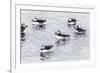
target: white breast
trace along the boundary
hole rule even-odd
[[[55,34],[56,39],[64,39],[64,37],[56,35]]]
[[[75,33],[80,33],[81,34],[86,32],[84,31],[79,31],[75,30]]]
[[[26,29],[22,32],[26,33],[28,31]]]
[[[32,22],[33,25],[39,25],[39,22]]]
[[[68,22],[69,25],[74,25],[76,23],[74,22]]]

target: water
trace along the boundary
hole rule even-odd
[[[27,25],[28,25],[27,31],[25,35],[26,36],[22,38],[21,43],[21,63],[26,63],[43,62],[48,62],[63,61],[80,60],[85,60],[89,59],[89,14],[80,13],[76,13],[60,12],[44,11],[28,11],[22,10],[21,13],[21,23],[23,23],[23,22]],[[87,30],[85,34],[75,34],[75,33],[72,27],[69,27],[67,24],[67,19],[70,17],[74,17],[79,21],[76,23],[83,27]],[[58,30],[62,30],[61,31],[66,34],[70,34],[71,35],[70,39],[64,42],[62,41],[59,42],[61,43],[56,43],[57,41],[54,36],[54,32]],[[45,45],[46,44],[54,44],[54,47],[53,47],[55,50],[49,53],[46,53],[46,57],[42,58],[40,56],[40,51],[39,53],[41,45]],[[37,28],[32,25],[32,19],[34,16],[42,19],[46,19],[47,20],[46,25],[44,28]]]

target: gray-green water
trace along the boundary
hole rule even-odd
[[[79,60],[84,60],[89,59],[89,14],[79,13],[75,13],[61,12],[39,11],[28,11],[22,10],[21,13],[21,23],[23,23],[24,22],[27,26],[28,24],[27,33],[26,31],[26,36],[21,39],[25,38],[24,39],[26,40],[21,40],[21,61],[22,63],[26,63],[43,62],[49,62],[62,61]],[[82,25],[86,31],[87,29],[86,34],[81,35],[77,34],[76,35],[72,27],[68,27],[67,24],[67,19],[72,16],[76,18],[78,21],[79,25]],[[40,53],[40,49],[41,45],[45,45],[43,44],[54,44],[55,51],[54,51],[51,53],[47,54],[48,56],[48,58],[46,58],[42,60],[41,61]],[[57,44],[54,36],[54,32],[58,30],[62,30],[61,31],[66,34],[70,34],[71,35],[70,39],[65,42],[60,42],[60,44]],[[45,28],[37,28],[32,25],[32,19],[34,16],[42,19],[46,19],[47,20]]]

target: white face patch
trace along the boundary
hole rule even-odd
[[[73,19],[69,18],[68,21],[71,21]]]

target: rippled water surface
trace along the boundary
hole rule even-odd
[[[81,13],[76,13],[64,12],[60,12],[44,11],[28,11],[22,10],[21,13],[21,23],[23,23],[23,22],[27,25],[28,25],[27,31],[24,37],[21,38],[21,49],[20,47],[21,53],[21,63],[26,63],[43,62],[48,62],[63,61],[80,60],[84,60],[89,59],[89,14]],[[87,30],[85,34],[76,34],[72,26],[68,26],[67,23],[67,19],[70,17],[75,17],[77,20],[78,21],[77,24],[81,26],[85,29]],[[69,39],[65,41],[60,41],[60,43],[57,43],[57,41],[54,36],[54,32],[58,30],[62,30],[61,31],[66,34],[70,34],[71,35],[70,39]],[[46,44],[52,44],[55,46],[52,48],[56,49],[54,51],[44,54],[47,56],[45,57],[40,57],[40,49],[41,45],[45,45]],[[41,19],[45,19],[47,20],[46,25],[44,28],[40,28],[32,25],[32,19],[34,16]]]

